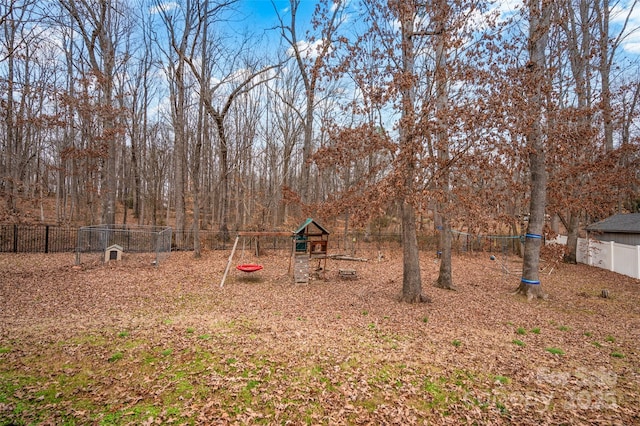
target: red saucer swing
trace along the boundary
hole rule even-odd
[[[245,237],[274,236],[283,236],[290,237],[292,233],[286,232],[281,232],[277,231],[271,232],[249,231],[239,231],[236,236],[222,279],[220,283],[220,287],[223,287],[228,273],[231,267],[232,260],[236,250],[240,238],[243,237],[242,254],[244,258],[245,241]],[[264,266],[254,263],[242,263],[241,259],[241,263],[236,266],[236,269],[243,272],[250,273],[262,270]]]
[[[263,269],[263,266],[259,264],[241,264],[236,266],[237,269],[241,271],[249,273],[252,272],[258,271]]]

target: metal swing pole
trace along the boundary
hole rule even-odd
[[[223,277],[220,284],[220,288],[222,288],[226,279],[227,275],[229,271],[232,260],[237,246],[240,235],[237,235],[230,255],[225,270]]]

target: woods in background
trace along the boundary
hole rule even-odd
[[[561,224],[570,236],[566,260],[575,262],[575,243],[581,225],[589,219],[604,217],[615,211],[637,211],[640,194],[638,187],[640,78],[637,53],[624,44],[639,30],[636,1],[582,0],[528,0],[513,10],[500,10],[482,0],[385,1],[367,0],[348,2],[319,1],[313,11],[305,15],[302,1],[272,2],[273,26],[252,27],[239,0],[222,0],[163,2],[156,0],[0,0],[0,196],[0,222],[172,224],[178,230],[279,229],[309,215],[347,227],[370,227],[398,219],[406,236],[407,256],[413,258],[415,231],[428,217],[430,226],[442,230],[444,254],[440,285],[451,288],[446,236],[451,227],[486,234],[500,227],[520,234],[520,218],[531,215],[532,234],[540,234],[545,225],[556,232]],[[41,206],[41,217],[25,216],[25,205]],[[416,283],[409,283],[408,299],[421,298]],[[43,205],[55,205],[53,217]],[[407,272],[419,282],[419,271]]]

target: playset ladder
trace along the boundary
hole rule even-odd
[[[299,255],[295,255],[294,270],[294,277],[295,283],[309,283],[309,257],[306,253]]]

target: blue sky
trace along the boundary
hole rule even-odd
[[[246,16],[246,25],[253,30],[259,31],[276,26],[278,22],[276,14],[274,10],[274,3],[283,19],[287,24],[289,17],[288,12],[290,4],[288,0],[274,0],[274,2],[270,0],[240,0],[236,7]],[[317,2],[316,0],[302,0],[299,7],[297,21],[301,30],[306,29],[309,24],[311,16]]]

